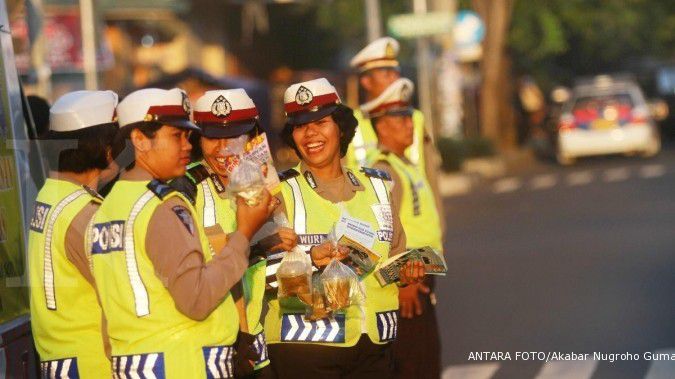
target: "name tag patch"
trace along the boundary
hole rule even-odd
[[[282,341],[309,342],[340,343],[345,343],[345,314],[338,314],[333,317],[314,321],[306,321],[303,314],[284,314],[282,317],[282,322],[281,337]]]
[[[300,234],[298,235],[299,245],[318,245],[322,243],[326,240],[327,236],[327,234]]]
[[[44,229],[49,211],[51,208],[51,206],[47,204],[39,202],[36,202],[34,208],[34,212],[30,222],[30,229],[41,234],[44,230]]]
[[[124,237],[125,221],[112,221],[111,222],[95,224],[92,230],[92,254],[103,254],[118,251],[124,251]]]

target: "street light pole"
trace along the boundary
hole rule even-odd
[[[433,122],[431,91],[430,54],[429,37],[421,37],[417,39],[417,58],[418,80],[418,91],[420,103],[420,107],[425,117],[425,127],[432,136],[434,129]],[[427,13],[427,0],[413,0],[413,11],[417,14],[423,14]]]
[[[371,42],[378,38],[382,36],[381,22],[380,7],[379,0],[364,0],[365,4],[365,13],[367,29],[368,42]]]
[[[93,0],[80,0],[80,17],[81,25],[83,56],[83,67],[85,79],[85,89],[90,90],[96,90],[98,87],[97,68],[96,55],[96,42],[94,16],[94,7]]]

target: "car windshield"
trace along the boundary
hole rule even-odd
[[[630,113],[634,105],[632,98],[628,93],[613,94],[598,96],[586,96],[577,98],[572,107],[572,113],[577,120],[582,122],[594,120],[599,118],[614,119],[624,119],[630,117]]]

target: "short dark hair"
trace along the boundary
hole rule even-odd
[[[135,157],[133,145],[130,140],[131,138],[131,133],[134,129],[138,129],[142,134],[151,139],[154,138],[157,132],[164,125],[161,123],[152,121],[148,122],[144,121],[128,124],[121,128],[115,140],[115,145],[119,147],[119,152],[113,157],[119,157],[117,162],[120,167],[124,167],[127,170],[131,170],[135,165]]]
[[[108,123],[68,132],[59,132],[51,131],[47,132],[45,138],[46,142],[45,149],[50,168],[63,172],[82,173],[94,169],[104,169],[109,165],[108,156],[109,151],[114,159],[124,147],[119,145],[117,137],[119,127],[114,123]],[[64,145],[67,140],[74,141],[75,147]]]
[[[192,132],[189,138],[189,142],[192,144],[191,159],[194,162],[203,159],[203,152],[201,148],[200,140],[202,136],[200,133]],[[259,134],[261,129],[259,123],[256,121],[255,127],[245,134],[252,138]],[[231,137],[232,138],[236,138],[239,136]]]
[[[330,115],[341,131],[340,144],[340,157],[344,157],[347,151],[349,145],[353,139],[358,122],[356,118],[354,117],[352,109],[342,104],[338,104],[334,112],[330,114]],[[298,156],[301,157],[300,153],[293,139],[292,133],[295,126],[289,123],[286,123],[280,134],[281,138],[288,146],[293,148]]]

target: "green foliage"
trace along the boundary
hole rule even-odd
[[[516,67],[519,71],[532,73],[543,83],[569,82],[576,75],[620,70],[628,60],[647,56],[666,59],[675,59],[675,2],[658,0],[562,0],[528,1],[519,0],[515,2],[509,38],[509,44]]]
[[[437,142],[437,146],[442,160],[441,165],[442,170],[448,172],[460,170],[465,159],[470,158],[491,156],[495,153],[493,143],[489,139],[481,137],[474,137],[465,139],[445,138],[439,138]]]

